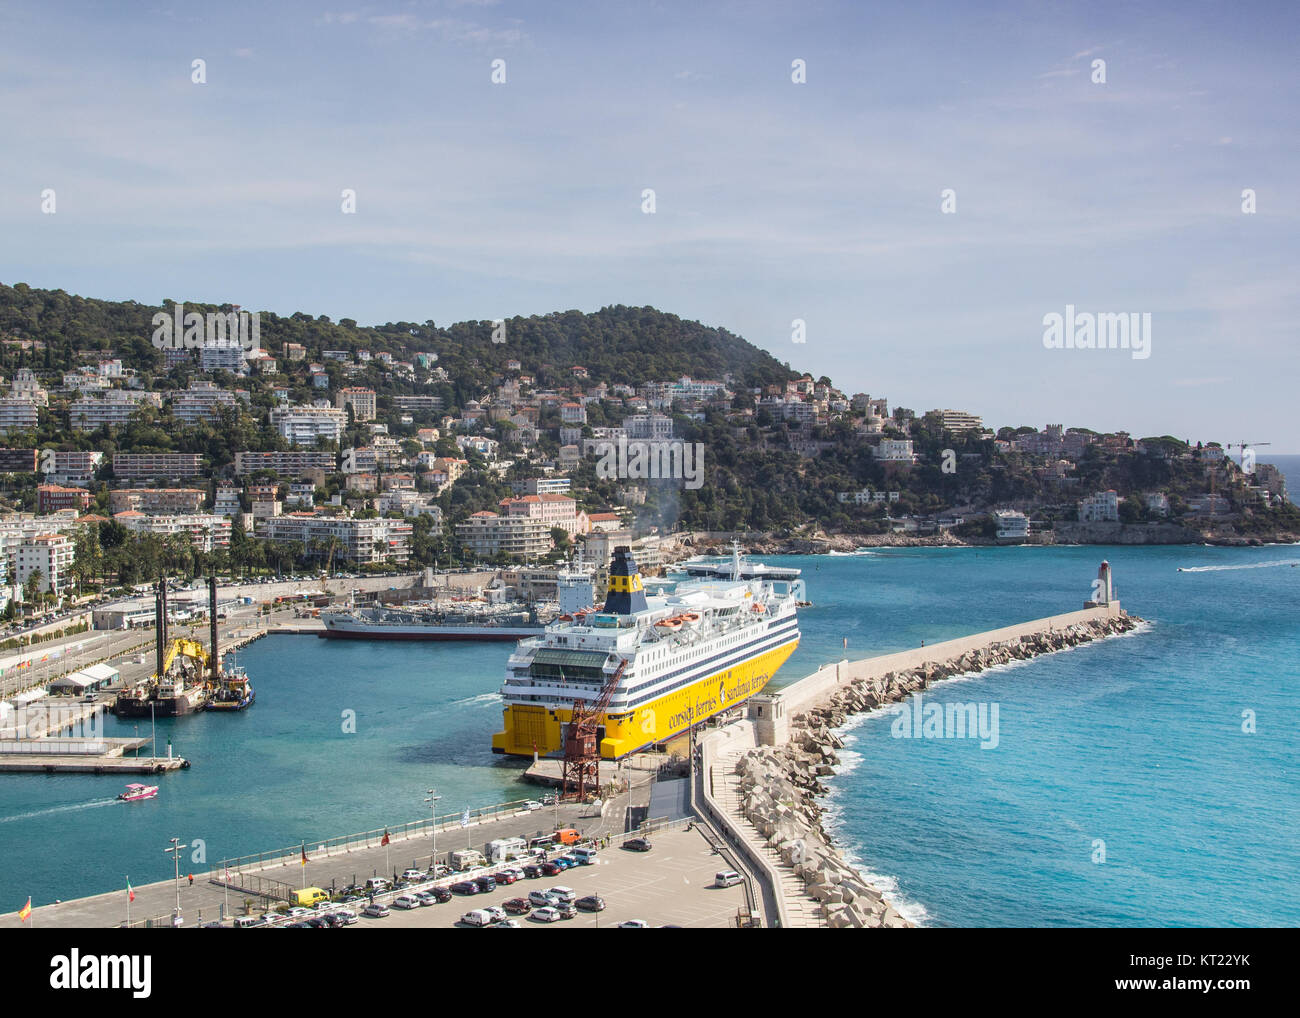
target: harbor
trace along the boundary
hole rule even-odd
[[[532,761],[493,758],[484,742],[502,715],[498,691],[505,662],[500,646],[377,644],[262,637],[279,626],[305,623],[286,611],[234,624],[258,638],[240,654],[259,685],[259,706],[242,714],[238,723],[202,715],[158,721],[159,746],[169,737],[195,768],[164,775],[157,799],[95,809],[120,793],[123,779],[70,773],[58,779],[60,790],[8,806],[0,817],[0,837],[20,852],[10,869],[17,893],[24,893],[23,876],[41,869],[12,838],[20,831],[67,832],[86,825],[119,831],[124,850],[118,878],[91,870],[70,880],[64,871],[33,898],[37,914],[56,898],[107,895],[129,875],[139,895],[144,878],[168,884],[158,856],[159,837],[177,835],[204,842],[208,860],[244,855],[270,843],[298,853],[302,833],[315,875],[316,847],[341,830],[383,831],[383,817],[409,817],[423,790],[436,784],[450,812],[438,838],[463,839],[458,816],[468,806],[477,821],[478,802],[505,802],[532,794],[541,797],[548,787],[518,783]],[[999,676],[1012,640],[1037,649],[1033,675],[1050,675],[1062,667],[1045,662],[1074,660],[1071,670],[1086,669],[1096,653],[1055,655],[1073,639],[1070,629],[1118,613],[1118,604],[1035,617],[1021,612],[1022,601],[1006,595],[967,605],[966,615],[992,622],[974,634],[907,606],[864,609],[860,600],[827,597],[827,590],[852,591],[847,575],[870,576],[876,585],[941,556],[954,576],[988,573],[987,552],[907,552],[884,559],[800,559],[816,607],[801,610],[802,647],[737,724],[697,732],[696,747],[711,764],[712,785],[703,787],[709,767],[695,769],[700,788],[694,806],[711,821],[694,829],[731,854],[729,866],[747,877],[753,900],[749,915],[767,925],[819,925],[845,922],[843,901],[818,901],[795,868],[743,810],[748,777],[737,772],[741,759],[768,742],[783,755],[763,764],[766,784],[797,790],[800,800],[824,810],[824,791],[850,780],[837,775],[849,737],[841,728],[872,694],[885,706],[875,686],[910,696],[944,689],[939,674]],[[1192,585],[1278,583],[1287,570],[1179,574],[1168,550],[1152,550],[1140,569],[1129,560],[1123,573],[1132,605],[1153,602],[1161,618],[1173,610],[1153,581],[1157,576],[1178,575],[1180,592]],[[1061,565],[1018,593],[1028,603],[1061,605],[1063,590],[1084,588],[1096,566],[1095,551],[996,552],[994,563],[1031,554]],[[891,634],[880,654],[837,655],[846,641],[861,650],[869,646],[857,624],[873,614],[872,629]],[[784,742],[755,712],[783,699],[789,724]],[[648,754],[618,762],[619,772],[657,771],[671,756]],[[820,821],[837,852],[845,845],[843,831],[800,804],[798,823]],[[866,921],[900,925],[892,892],[880,896],[893,915],[867,907]],[[1107,656],[1125,662],[1152,641],[1118,641]],[[606,831],[629,833],[626,809],[620,816],[604,813]],[[216,863],[193,861],[195,895]],[[356,734],[339,733],[339,713],[351,710],[357,715]],[[555,783],[560,764],[543,759],[537,774]],[[130,724],[106,717],[115,738],[132,736]],[[358,859],[367,846],[355,841],[341,858]],[[311,759],[310,772],[277,762]],[[534,814],[529,832],[555,826]],[[881,889],[861,880],[867,902]],[[427,866],[431,845],[411,857]],[[600,779],[610,782],[615,764],[605,763]],[[293,874],[297,860],[286,856],[281,863]],[[631,831],[648,817],[643,811],[632,818]],[[384,872],[375,851],[368,866]],[[836,870],[827,856],[820,876]],[[352,878],[351,866],[329,879]],[[396,866],[399,840],[394,836],[391,856]],[[233,772],[249,778],[232,787]],[[1283,549],[1257,554],[1286,557]],[[5,781],[31,780],[16,773]]]

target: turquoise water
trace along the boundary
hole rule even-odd
[[[1300,921],[1300,853],[1294,835],[1300,815],[1300,784],[1293,739],[1300,719],[1300,569],[1270,563],[1300,561],[1300,548],[1230,549],[883,549],[867,555],[771,559],[802,566],[814,606],[802,611],[803,643],[777,680],[790,680],[840,657],[887,652],[1080,606],[1101,557],[1110,558],[1125,606],[1155,622],[1148,632],[935,687],[926,697],[1000,703],[1000,742],[984,752],[971,740],[893,740],[887,721],[868,720],[855,729],[831,798],[841,839],[866,870],[893,881],[908,913],[938,925],[1293,924]],[[127,806],[112,801],[125,779],[89,776],[0,775],[0,909],[105,891],[170,876],[164,849],[170,837],[204,841],[208,861],[421,818],[427,788],[438,787],[444,813],[520,797],[519,763],[491,755],[488,746],[501,714],[496,692],[510,648],[497,645],[384,644],[279,636],[259,641],[240,655],[259,689],[257,705],[240,715],[202,715],[158,722],[160,746],[169,733],[194,768],[162,777],[160,798]],[[1241,734],[1241,710],[1257,712],[1257,734]],[[1105,840],[1107,862],[1091,863],[1094,840]],[[356,734],[344,733],[344,711],[356,711]],[[131,734],[134,725],[109,720],[110,732]],[[1177,566],[1233,567],[1179,574]]]

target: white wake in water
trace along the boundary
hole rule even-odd
[[[453,705],[469,705],[502,701],[502,695],[498,692],[481,694],[459,700],[453,701]]]
[[[1280,561],[1250,564],[1179,567],[1178,572],[1198,573],[1203,572],[1244,570],[1286,566],[1300,566],[1300,560],[1282,560]]]
[[[114,798],[81,803],[75,803],[28,812],[6,817],[0,817],[0,823],[5,823],[26,820],[48,815],[94,808],[115,804],[120,801]]]

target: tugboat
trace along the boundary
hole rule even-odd
[[[159,790],[158,786],[148,786],[136,783],[126,785],[126,791],[116,796],[119,801],[132,802],[156,797]]]
[[[236,664],[222,670],[220,679],[205,709],[212,711],[239,711],[251,706],[255,699],[255,693],[244,669]]]

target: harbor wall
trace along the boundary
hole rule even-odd
[[[1055,615],[904,651],[852,661],[844,660],[823,666],[817,671],[779,690],[754,697],[750,702],[750,717],[755,723],[760,745],[780,745],[789,740],[791,719],[833,694],[859,680],[877,680],[890,673],[934,666],[988,649],[996,644],[1047,635],[1078,625],[1118,618],[1124,615],[1117,600],[1108,604]]]

